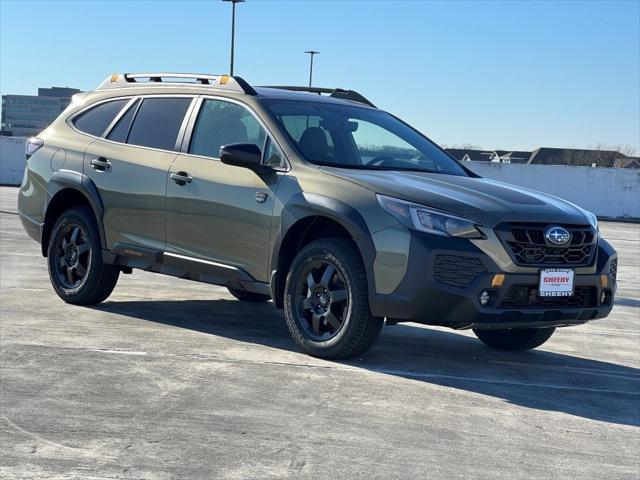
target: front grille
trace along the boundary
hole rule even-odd
[[[500,307],[505,308],[588,308],[596,306],[597,292],[595,287],[585,286],[579,286],[574,288],[574,295],[569,297],[539,297],[537,287],[533,286],[511,286],[503,298],[500,303]]]
[[[515,263],[522,266],[543,266],[547,265],[564,266],[583,266],[591,264],[596,249],[597,235],[593,228],[589,226],[564,226],[571,234],[571,241],[565,246],[555,246],[547,243],[544,234],[549,225],[537,224],[500,224],[496,229],[496,233],[509,253]]]
[[[434,277],[438,282],[455,287],[463,288],[468,286],[480,275],[486,272],[486,268],[478,258],[472,257],[439,254],[435,256]]]

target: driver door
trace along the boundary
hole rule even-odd
[[[170,168],[166,191],[166,216],[167,240],[166,251],[197,261],[213,262],[242,269],[258,281],[269,282],[268,265],[272,216],[276,189],[282,173],[257,174],[250,169],[223,164],[218,158],[220,146],[235,143],[255,143],[264,152],[266,147],[272,150],[278,147],[273,142],[269,148],[266,130],[254,114],[241,104],[227,100],[217,99],[201,99],[189,144],[188,153],[181,153]],[[181,181],[177,175],[188,178],[187,182]]]

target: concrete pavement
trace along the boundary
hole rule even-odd
[[[0,187],[0,478],[156,479],[181,478],[250,479],[254,478],[375,479],[404,478],[576,478],[587,479],[640,478],[640,224],[602,223],[601,230],[620,252],[618,298],[611,317],[582,326],[560,330],[537,351],[521,353],[496,352],[485,347],[470,333],[406,324],[384,328],[377,345],[361,358],[347,362],[324,362],[299,353],[289,335],[281,314],[270,305],[249,305],[233,300],[225,289],[145,272],[123,275],[110,300],[91,309],[66,305],[52,291],[38,245],[26,236],[15,213],[16,189]]]

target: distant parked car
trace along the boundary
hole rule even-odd
[[[599,234],[596,216],[560,199],[478,177],[411,126],[381,110],[355,91],[296,87],[254,88],[239,77],[177,74],[119,75],[110,76],[96,91],[76,96],[72,104],[50,127],[27,143],[27,165],[19,196],[19,213],[26,231],[41,244],[54,290],[66,302],[82,305],[95,304],[108,298],[121,274],[137,268],[224,286],[241,301],[270,301],[283,310],[291,335],[304,352],[320,357],[338,359],[360,355],[374,343],[384,323],[411,321],[473,330],[487,346],[502,349],[532,349],[544,343],[558,327],[579,324],[610,314],[616,286],[617,253]]]

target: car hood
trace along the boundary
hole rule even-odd
[[[491,228],[503,221],[518,222],[542,222],[568,224],[589,224],[589,220],[582,210],[571,203],[554,196],[485,178],[418,172],[360,170],[330,167],[321,167],[326,173],[355,183],[378,193],[406,200],[441,210],[470,217]]]

